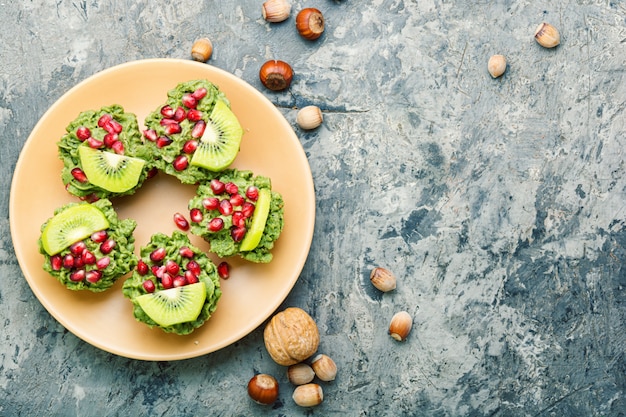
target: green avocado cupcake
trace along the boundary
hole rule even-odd
[[[100,109],[81,112],[78,117],[67,126],[66,133],[57,144],[59,155],[64,165],[61,176],[66,189],[69,193],[87,201],[133,194],[150,175],[153,157],[145,147],[135,114],[125,112],[121,105],[111,105]]]
[[[229,101],[217,86],[207,80],[192,80],[179,84],[168,92],[166,102],[149,114],[145,121],[147,129],[143,131],[145,144],[156,157],[155,162],[158,169],[177,178],[184,184],[195,184],[214,177],[232,163],[238,154],[243,133],[243,129],[230,107]]]
[[[250,171],[242,171],[231,169],[223,172],[215,179],[198,185],[196,195],[188,203],[191,233],[201,237],[209,243],[211,251],[221,257],[238,255],[249,261],[259,263],[269,263],[273,257],[271,251],[284,226],[284,202],[281,194],[271,189],[271,180],[263,176],[256,176]]]
[[[161,328],[164,332],[182,335],[189,334],[206,322],[215,310],[222,293],[217,269],[210,259],[199,249],[193,246],[185,233],[174,231],[170,237],[161,233],[152,234],[150,242],[139,251],[141,257],[132,276],[124,282],[122,291],[125,297],[131,300],[133,307],[133,313],[136,320],[149,326]]]
[[[137,262],[134,252],[134,238],[133,234],[137,223],[131,219],[120,220],[109,199],[101,199],[93,203],[70,203],[54,211],[54,216],[46,221],[41,227],[41,235],[38,241],[39,251],[44,257],[43,269],[53,276],[70,290],[88,290],[94,292],[100,292],[109,289],[118,279],[132,270]]]

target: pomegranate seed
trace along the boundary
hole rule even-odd
[[[100,246],[100,251],[104,254],[108,254],[114,249],[116,245],[116,241],[112,239],[107,239],[107,240],[103,242]]]
[[[88,182],[87,176],[86,175],[82,169],[78,167],[76,167],[71,170],[71,175],[72,175],[74,179],[81,183],[85,183]]]
[[[106,267],[108,267],[110,263],[110,258],[108,257],[102,257],[96,261],[96,267],[100,270],[106,269]]]
[[[190,226],[188,221],[187,220],[182,214],[177,212],[173,216],[174,223],[175,223],[178,228],[184,231],[188,230]]]
[[[69,247],[71,253],[75,256],[81,255],[87,248],[86,244],[82,241],[80,241],[73,244]]]
[[[97,243],[101,243],[105,241],[108,236],[108,234],[106,230],[103,230],[95,232],[90,237],[93,242]]]
[[[158,136],[157,132],[153,129],[143,130],[143,134],[145,138],[153,142],[154,142],[157,140]]]
[[[194,140],[189,140],[184,144],[182,149],[184,153],[191,154],[196,150],[198,145],[198,141]]]
[[[179,253],[181,257],[188,258],[193,258],[195,255],[193,251],[193,250],[186,246],[184,246],[179,249]]]
[[[175,120],[171,118],[164,118],[159,121],[161,126],[167,126],[173,124],[177,124],[179,123]]]
[[[155,276],[160,279],[161,279],[166,272],[165,266],[161,265],[156,265],[152,267],[152,271]]]
[[[113,143],[111,147],[113,151],[117,154],[122,155],[124,154],[125,150],[123,142],[122,142],[118,140]]]
[[[157,138],[156,143],[158,148],[162,148],[167,146],[171,144],[173,141],[173,140],[166,136],[161,136]]]
[[[191,94],[195,99],[199,101],[207,95],[207,89],[203,87],[201,87],[197,89],[192,93]]]
[[[170,274],[164,273],[161,278],[161,282],[162,286],[166,289],[172,288],[173,286],[173,278]]]
[[[119,135],[115,133],[108,133],[104,136],[103,141],[104,145],[107,147],[111,148],[114,142],[118,141],[119,139]]]
[[[186,272],[185,270],[184,276],[188,284],[193,284],[199,282],[199,280],[197,276],[191,271],[187,270]]]
[[[218,208],[219,206],[219,199],[215,197],[207,197],[202,200],[202,204],[205,209],[210,210],[214,210]]]
[[[187,156],[185,155],[180,155],[176,157],[172,163],[172,165],[176,171],[182,171],[186,169],[189,165],[189,160]],[[185,230],[187,229],[182,229]]]
[[[187,114],[187,118],[189,121],[196,122],[202,119],[202,112],[196,109],[190,109]]]
[[[90,194],[80,197],[80,200],[92,203],[99,200],[99,197],[94,193],[90,193]]]
[[[231,182],[229,182],[225,184],[225,190],[228,194],[233,195],[238,193],[238,187],[235,183]]]
[[[207,226],[208,230],[213,232],[217,232],[223,229],[224,223],[223,219],[219,217],[217,217],[210,220]]]
[[[149,267],[143,260],[139,260],[136,268],[138,273],[142,276],[144,276],[148,273],[149,269]]]
[[[231,215],[233,211],[233,207],[229,200],[226,199],[222,200],[221,199],[218,209],[221,214],[227,216]]]
[[[245,200],[244,201],[244,197],[239,194],[234,194],[230,199],[230,203],[234,206],[242,206]]]
[[[242,211],[234,211],[232,215],[232,224],[239,227],[244,227],[245,225],[245,221],[246,219]]]
[[[185,277],[181,275],[177,275],[173,280],[173,286],[175,287],[179,287],[187,285],[187,281]]]
[[[255,201],[258,199],[259,191],[257,187],[255,186],[249,186],[246,190],[246,197],[251,200],[254,201]]]
[[[89,282],[90,283],[97,283],[102,277],[102,272],[98,270],[91,270],[85,273],[85,280]]]
[[[158,168],[154,167],[150,169],[147,174],[147,179],[155,177],[158,173]]]
[[[85,140],[91,136],[91,132],[90,129],[84,126],[80,126],[76,131],[76,135],[77,137],[80,141],[84,141]]]
[[[53,255],[50,259],[50,265],[53,271],[60,271],[63,266],[63,260],[61,256],[57,254],[58,255]]]
[[[166,118],[173,118],[174,114],[174,109],[170,106],[168,105],[166,105],[161,108],[160,113]]]
[[[165,265],[166,272],[167,272],[172,275],[176,275],[178,274],[180,270],[180,266],[176,262],[172,260],[168,260]]]
[[[150,259],[154,262],[160,262],[165,258],[166,254],[166,249],[161,247],[154,250],[150,253]]]
[[[192,208],[190,211],[190,218],[192,222],[199,223],[203,220],[203,214],[201,210],[197,208]]]
[[[210,181],[210,186],[212,190],[215,195],[219,195],[223,193],[225,191],[225,187],[224,183],[217,179],[214,179]]]
[[[175,121],[180,123],[181,122],[186,119],[187,114],[186,110],[182,107],[179,106],[175,111],[173,117],[172,117]]]
[[[165,133],[168,135],[176,134],[181,132],[182,130],[182,128],[179,123],[174,123],[176,124],[170,124],[165,126]]]
[[[89,147],[96,149],[101,148],[103,145],[104,147],[104,142],[96,139],[92,137],[89,137],[87,140]]]
[[[82,257],[83,256],[76,256],[73,261],[74,265],[72,266],[75,268],[82,268],[84,265],[84,261]]]
[[[72,254],[68,254],[63,257],[63,259],[62,264],[64,268],[69,269],[73,268],[74,266],[74,256],[70,255]]]
[[[231,227],[230,232],[231,236],[235,242],[240,242],[244,237],[247,231],[248,230],[244,227],[239,226],[235,226]]]
[[[114,119],[113,119],[103,127],[106,131],[110,133],[114,133],[118,134],[122,132],[123,131],[123,127],[119,122]]]
[[[230,276],[230,265],[226,262],[224,261],[219,264],[217,268],[217,271],[219,275],[222,279],[228,279]]]
[[[182,97],[181,101],[184,106],[190,109],[195,109],[197,105],[197,101],[195,97],[194,98],[192,94],[184,94]]]
[[[144,289],[147,293],[152,293],[155,291],[156,287],[153,281],[151,280],[147,280],[143,281],[142,285]]]
[[[112,120],[112,116],[109,114],[103,114],[99,119],[97,123],[99,127],[104,128],[104,126]]]
[[[203,120],[199,120],[201,121],[196,122],[193,127],[191,133],[192,137],[197,139],[202,137],[206,128],[206,124]]]
[[[201,268],[199,264],[195,261],[193,260],[191,260],[187,263],[186,267],[187,271],[189,271],[193,273],[194,275],[199,276],[201,273]]]
[[[69,278],[70,278],[71,281],[76,282],[80,282],[84,280],[86,275],[85,269],[84,271],[82,268],[71,273]]]
[[[85,265],[91,265],[96,263],[96,259],[95,255],[91,252],[87,250],[85,250],[82,255],[82,259]]]
[[[255,209],[255,205],[252,203],[248,202],[244,202],[241,210],[244,215],[244,217],[249,218],[251,217]]]

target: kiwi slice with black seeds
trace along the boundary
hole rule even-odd
[[[198,147],[194,153],[190,163],[196,166],[202,167],[215,172],[221,171],[228,167],[234,160],[239,152],[241,141],[243,134],[243,130],[236,116],[225,102],[221,100],[217,100],[208,120],[204,133],[198,142]]]
[[[196,283],[182,286],[142,295],[136,298],[137,303],[150,318],[159,325],[166,327],[195,320],[199,316],[206,298],[206,287],[203,281]]]
[[[89,182],[92,184],[114,193],[120,193],[130,190],[138,184],[145,164],[145,160],[138,158],[122,155],[111,152],[94,149],[87,146],[79,146],[79,156],[82,167]]]

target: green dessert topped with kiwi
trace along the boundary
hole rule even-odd
[[[70,203],[55,210],[54,215],[43,224],[38,242],[40,252],[46,258],[42,267],[70,290],[89,290],[95,292],[101,292],[111,287],[118,279],[132,270],[137,263],[134,253],[134,240],[133,233],[137,223],[131,219],[120,220],[108,199],[101,199],[93,203]]]
[[[243,134],[243,130],[237,118],[230,108],[230,103],[217,86],[206,80],[194,80],[181,83],[168,92],[166,102],[149,114],[145,121],[144,142],[154,155],[157,168],[166,173],[176,177],[184,184],[195,184],[215,177],[217,173],[227,168],[234,160],[238,154]]]
[[[252,172],[229,169],[221,173],[219,177],[198,185],[196,195],[189,202],[191,233],[201,237],[209,243],[210,251],[221,257],[238,255],[247,260],[259,263],[269,263],[272,259],[271,250],[282,231],[284,222],[283,211],[284,202],[280,193],[272,191],[270,178],[262,176],[254,176]]]
[[[67,126],[66,133],[58,143],[59,157],[63,161],[62,180],[68,192],[84,200],[93,201],[98,199],[133,194],[142,184],[149,175],[153,157],[143,143],[136,116],[131,113],[126,113],[120,105],[111,105],[100,109],[81,112],[78,117]]]
[[[207,321],[215,310],[221,295],[220,283],[217,269],[210,259],[199,249],[191,245],[188,236],[184,233],[175,230],[170,237],[161,233],[154,234],[149,243],[140,250],[140,257],[133,275],[123,283],[123,294],[132,301],[134,318],[152,327],[158,327],[166,332],[182,335],[190,333]]]

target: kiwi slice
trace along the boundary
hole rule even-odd
[[[204,133],[200,139],[198,146],[190,162],[191,165],[202,167],[212,171],[220,171],[228,167],[234,160],[239,152],[241,140],[243,135],[243,130],[236,116],[224,101],[218,99],[209,117]]]
[[[80,204],[71,206],[52,217],[43,228],[41,238],[43,247],[47,254],[51,256],[56,254],[73,244],[89,236],[95,232],[109,228],[109,223],[104,213],[96,207],[89,204]]]
[[[200,282],[177,287],[148,294],[141,295],[136,298],[137,303],[150,318],[159,325],[165,327],[181,323],[193,321],[199,316],[206,298],[206,287],[204,282]]]
[[[145,164],[145,160],[91,148],[87,146],[79,146],[79,156],[82,167],[89,182],[108,191],[117,193],[127,191],[131,189],[137,185]]]
[[[249,251],[255,249],[258,245],[262,237],[270,210],[271,196],[271,191],[265,188],[259,189],[259,194],[249,228],[240,245],[240,251]]]

